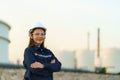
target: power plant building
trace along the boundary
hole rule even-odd
[[[111,48],[107,49],[102,49],[101,52],[102,63],[102,67],[105,67],[108,74],[109,73],[120,73],[120,65],[119,61],[120,57],[120,49],[116,48]]]
[[[75,51],[64,51],[60,52],[59,56],[59,60],[60,60],[62,64],[62,68],[65,69],[75,69]]]
[[[76,52],[77,65],[77,69],[79,69],[91,71],[95,71],[94,60],[94,51],[92,51],[87,49],[85,50],[81,50]]]
[[[8,56],[9,54],[8,53],[9,47],[8,46],[10,42],[9,37],[9,32],[11,28],[8,24],[2,21],[0,21],[0,63],[8,63],[9,61]]]

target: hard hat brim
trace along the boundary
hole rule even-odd
[[[29,34],[32,33],[33,30],[38,29],[42,29],[45,33],[47,29],[42,27],[35,27],[29,30]]]

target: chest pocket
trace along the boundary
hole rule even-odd
[[[37,61],[43,63],[50,63],[52,59],[52,55],[51,54],[47,54],[45,53],[41,54],[39,51],[39,53],[35,52],[34,54]]]

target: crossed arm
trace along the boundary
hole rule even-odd
[[[32,68],[44,68],[45,66],[45,65],[41,63],[36,61],[36,62],[33,63],[29,66]],[[51,64],[55,63],[55,59],[51,60],[50,64]]]
[[[53,61],[52,59],[50,63],[43,63],[39,62],[36,60],[31,52],[31,50],[30,52],[27,48],[25,51],[24,57],[24,61],[23,62],[25,67],[27,68],[34,73],[45,70],[46,71],[51,72],[55,72],[60,71],[61,67],[61,64],[55,56],[53,55]],[[53,54],[52,52],[50,53]]]

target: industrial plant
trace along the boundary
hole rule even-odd
[[[57,57],[59,58],[60,62],[62,62],[62,68],[65,69],[70,69],[85,70],[93,72],[97,71],[95,70],[97,69],[104,68],[106,69],[106,73],[120,73],[120,66],[119,62],[120,54],[120,49],[118,48],[113,48],[101,49],[100,40],[100,30],[99,27],[97,32],[98,36],[97,37],[96,50],[90,50],[90,43],[89,41],[90,35],[88,32],[87,39],[87,47],[86,49],[82,49],[73,51],[69,51],[65,50],[64,51],[60,51],[58,55],[57,53]],[[0,21],[0,63],[9,63],[9,42],[10,44],[9,36],[9,32],[11,28],[8,24],[2,21]]]
[[[98,33],[97,40],[97,44],[96,42],[97,46],[96,44],[97,49],[95,50],[90,50],[89,40],[90,36],[88,32],[87,38],[88,37],[87,45],[87,49],[74,51],[61,51],[57,56],[60,60],[62,63],[62,68],[69,69],[85,70],[93,72],[96,72],[97,68],[99,70],[103,68],[105,68],[107,74],[108,73],[120,73],[120,66],[119,62],[120,54],[120,50],[119,48],[115,48],[101,49],[100,44],[101,43],[100,40],[100,30],[98,27],[97,35]]]

